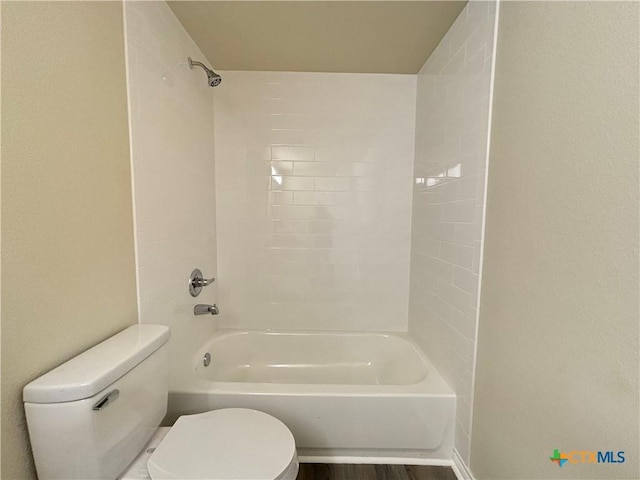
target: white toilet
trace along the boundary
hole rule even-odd
[[[39,480],[56,479],[133,479],[294,480],[298,472],[298,463],[293,435],[281,421],[265,413],[247,409],[231,408],[180,417],[173,427],[158,427],[167,410],[168,386],[168,367],[167,344],[170,334],[169,327],[153,325],[136,325],[125,330],[58,367],[27,385],[23,392],[28,428]]]

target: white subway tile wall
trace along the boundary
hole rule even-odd
[[[215,189],[213,133],[213,95],[202,70],[189,70],[187,56],[207,62],[165,2],[148,2],[126,1],[125,6],[126,49],[137,259],[139,313],[141,322],[168,325],[172,328],[172,385],[173,389],[180,378],[179,365],[190,362],[193,347],[213,333],[216,324],[211,318],[193,317],[194,303],[212,303],[217,300],[216,284],[206,288],[196,300],[188,294],[187,281],[192,269],[198,267],[208,276],[216,276]]]
[[[496,8],[496,2],[470,1],[418,74],[412,229],[411,269],[409,312],[409,332],[425,351],[458,396],[457,411],[456,448],[468,466],[469,460],[472,397],[477,323],[478,298],[487,160],[487,152]]]
[[[416,89],[415,75],[388,75],[269,72],[229,72],[222,72],[224,82],[214,92],[218,256],[221,327],[332,330],[374,330],[401,331],[407,329]]]

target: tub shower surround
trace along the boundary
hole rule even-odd
[[[221,72],[225,83],[214,91],[216,124],[215,129],[217,218],[220,305],[224,306],[221,326],[244,328],[407,331],[407,315],[416,76],[273,72],[226,72]]]
[[[199,73],[188,69],[186,57],[207,61],[164,2],[125,2],[128,79],[135,206],[140,322],[166,324],[172,328],[169,418],[226,406],[251,407],[274,414],[290,427],[307,458],[331,460],[377,457],[381,461],[406,460],[432,464],[451,463],[453,444],[468,465],[489,118],[496,13],[494,2],[470,1],[418,76],[279,72],[222,72],[223,83],[213,91]],[[197,266],[206,277],[220,276],[214,285],[206,288],[196,302],[187,293],[186,277]],[[193,317],[194,303],[218,303],[220,317]],[[209,368],[201,365],[206,352],[212,356]]]
[[[216,277],[215,183],[212,95],[202,71],[189,70],[186,57],[205,60],[202,54],[165,2],[149,2],[125,1],[124,5],[133,187],[134,197],[139,316],[141,322],[171,326],[171,379],[180,374],[181,365],[201,342],[215,331],[215,322],[193,318],[194,303],[213,304],[217,299],[216,284],[204,288],[196,303],[188,293],[187,279],[193,268],[199,268],[207,278]]]
[[[496,2],[470,1],[418,74],[414,189],[413,198],[411,268],[409,312],[409,332],[433,362],[458,397],[457,415],[456,448],[465,463],[469,464],[472,401],[484,217],[492,77],[496,24]]]

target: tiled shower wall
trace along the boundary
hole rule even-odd
[[[409,332],[425,351],[458,396],[457,411],[456,448],[467,465],[469,461],[472,401],[482,245],[492,73],[496,9],[495,2],[470,1],[418,74],[412,232],[411,271],[409,313]]]
[[[221,327],[363,330],[407,330],[407,320],[416,76],[400,75],[332,74],[253,72],[222,72],[224,81],[214,92],[218,250],[220,283]]]
[[[203,70],[189,70],[186,57],[207,61],[165,2],[149,2],[125,1],[124,5],[126,30],[126,48],[132,164],[133,172],[139,308],[140,322],[168,325],[172,330],[171,351],[172,389],[182,377],[180,368],[190,368],[191,354],[195,347],[214,332],[215,323],[210,316],[193,317],[193,304],[217,302],[216,284],[205,288],[196,300],[188,294],[187,281],[192,268],[200,268],[206,276],[216,276],[216,252],[213,126],[213,100]]]

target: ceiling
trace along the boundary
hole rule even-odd
[[[168,1],[170,7],[210,62],[213,69],[237,70],[416,74],[464,7],[468,1],[424,1]]]

